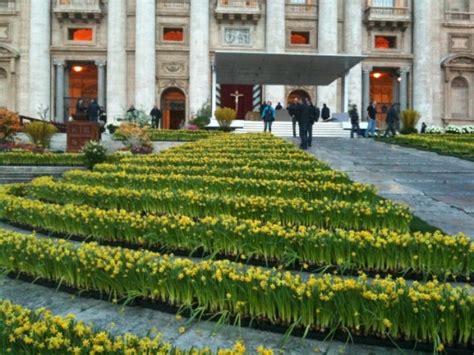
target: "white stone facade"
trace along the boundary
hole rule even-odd
[[[68,68],[76,63],[88,63],[96,68],[97,88],[94,92],[113,120],[121,118],[130,104],[148,111],[154,103],[162,105],[164,96],[171,91],[182,93],[187,120],[204,104],[214,97],[212,67],[215,52],[227,50],[279,53],[361,54],[367,56],[362,63],[328,87],[267,86],[262,89],[264,99],[286,103],[288,95],[294,90],[303,89],[317,104],[328,103],[333,112],[345,111],[349,101],[363,107],[376,96],[388,101],[401,103],[402,108],[413,107],[422,113],[422,121],[431,124],[474,124],[474,0],[195,0],[2,0],[0,6],[0,104],[23,115],[37,117],[38,105],[50,107],[50,116],[59,120],[67,116],[67,101],[61,102],[60,97],[70,97]],[[82,29],[90,30],[93,36],[85,40],[74,40],[73,31]],[[394,81],[378,86],[374,74],[390,74]]]

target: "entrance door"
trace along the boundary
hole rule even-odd
[[[98,91],[98,75],[97,68],[94,64],[82,63],[70,63],[67,70],[67,75],[69,83],[67,90],[67,96],[65,99],[65,106],[68,110],[68,114],[72,115],[76,113],[76,104],[81,97],[84,101],[84,103],[87,107],[92,99],[97,99]]]
[[[185,109],[186,105],[186,99],[184,93],[180,89],[176,88],[169,88],[162,93],[161,100],[161,108],[163,117],[162,124],[162,129],[179,129],[185,124],[186,113]]]
[[[398,83],[396,74],[390,70],[375,70],[371,73],[370,80],[370,94],[371,102],[376,101],[377,103],[377,116],[376,118],[378,127],[384,127],[386,124],[386,114],[391,105],[395,102],[395,90]]]
[[[287,102],[288,105],[292,103],[293,103],[295,98],[302,99],[306,99],[310,100],[310,95],[304,90],[294,90],[288,95]]]

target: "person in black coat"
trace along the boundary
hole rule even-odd
[[[301,108],[299,99],[295,98],[293,102],[287,108],[287,110],[292,119],[293,137],[296,137],[296,123],[299,121],[300,109]]]
[[[313,131],[313,127],[314,123],[318,121],[320,113],[319,108],[315,107],[310,100],[307,99],[306,102],[309,106],[309,110],[310,118],[309,122],[307,126],[307,131],[308,135],[307,140],[308,147],[311,147],[312,143]]]
[[[330,110],[324,102],[321,112],[321,117],[323,120],[324,121],[328,120],[331,116]]]
[[[157,106],[158,105],[154,105],[153,109],[150,112],[152,127],[152,128],[156,129],[160,127],[160,121],[162,117],[162,114],[160,110]]]
[[[100,107],[96,101],[95,99],[92,99],[90,104],[87,110],[87,114],[89,121],[94,122],[98,122],[98,119],[100,111]]]
[[[359,121],[359,115],[357,109],[357,105],[353,104],[349,112],[349,114],[351,121],[351,133],[350,135],[351,139],[354,138],[354,134],[355,132],[359,138],[361,136],[360,132]]]
[[[310,107],[308,103],[305,101],[304,103],[300,104],[300,112],[298,124],[299,125],[300,137],[301,141],[300,148],[304,150],[308,148],[308,126],[310,125],[311,113]]]
[[[398,119],[398,112],[396,109],[394,104],[393,103],[387,113],[386,119],[387,127],[387,128],[383,137],[387,137],[389,132],[394,136],[396,135],[395,125]]]

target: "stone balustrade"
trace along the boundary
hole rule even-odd
[[[285,6],[286,18],[294,18],[317,19],[318,9],[316,0],[307,1],[305,4],[300,4],[294,3],[289,0],[287,0]]]
[[[61,20],[68,19],[72,21],[77,20],[82,20],[86,21],[91,19],[97,21],[101,19],[104,15],[102,7],[102,0],[56,0],[54,3],[53,11],[56,17]]]
[[[215,10],[215,15],[216,19],[220,22],[226,20],[232,22],[235,20],[239,20],[243,22],[248,21],[252,21],[256,22],[260,19],[261,15],[261,9],[259,1],[255,0],[218,0]]]

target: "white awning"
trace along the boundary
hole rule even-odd
[[[280,54],[246,52],[216,52],[215,57],[216,82],[220,84],[238,84],[297,85],[316,85],[323,86],[328,85],[337,79],[343,76],[354,66],[361,62],[365,56],[345,55]]]

